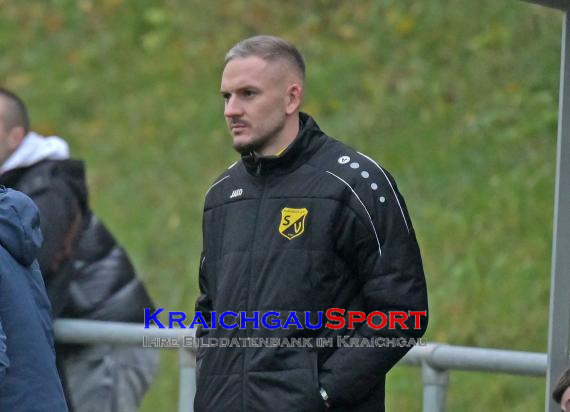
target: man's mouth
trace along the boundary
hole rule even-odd
[[[235,123],[231,124],[230,128],[232,132],[238,132],[243,130],[248,127],[247,126],[245,123]]]

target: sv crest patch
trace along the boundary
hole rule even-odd
[[[305,229],[305,221],[308,214],[308,208],[295,209],[297,208],[283,208],[281,212],[281,218],[279,228],[279,233],[283,236],[290,240],[303,234]]]

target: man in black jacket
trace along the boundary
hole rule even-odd
[[[126,322],[144,322],[144,307],[152,309],[153,305],[128,256],[109,231],[89,209],[83,161],[70,159],[68,144],[58,137],[43,137],[29,130],[29,122],[26,107],[20,98],[6,89],[0,89],[0,184],[17,189],[29,195],[38,206],[41,216],[41,229],[45,240],[37,255],[55,317]],[[76,345],[56,345],[60,369],[74,412],[135,411],[154,376],[158,365],[159,352],[137,347],[113,347],[109,345],[80,346]]]
[[[305,74],[304,59],[293,45],[273,36],[258,36],[238,42],[227,54],[221,84],[225,116],[235,148],[243,157],[214,181],[206,195],[203,219],[203,250],[200,269],[200,292],[196,307],[207,323],[198,332],[212,346],[201,346],[198,355],[195,408],[198,412],[237,411],[320,411],[329,410],[358,412],[383,410],[385,375],[424,333],[427,326],[427,293],[419,248],[407,209],[393,178],[374,160],[325,135],[310,116],[300,112]],[[325,324],[324,314],[337,316],[336,321]]]

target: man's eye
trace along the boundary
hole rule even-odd
[[[245,90],[244,93],[245,97],[252,97],[256,95],[257,93],[255,91],[251,90]]]
[[[230,94],[228,93],[224,93],[222,94],[223,100],[227,102],[229,100],[230,96]]]

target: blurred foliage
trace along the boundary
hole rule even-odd
[[[424,257],[430,293],[431,318],[427,341],[534,351],[546,351],[561,20],[560,13],[517,1],[469,0],[415,2],[384,0],[349,2],[337,0],[248,1],[146,0],[0,0],[0,83],[20,94],[29,105],[35,131],[63,136],[70,141],[74,155],[87,161],[92,204],[130,252],[159,307],[192,312],[197,290],[197,269],[201,243],[201,211],[203,196],[212,180],[236,159],[222,117],[222,103],[218,92],[224,54],[236,41],[262,32],[282,36],[298,44],[307,59],[308,75],[305,110],[315,116],[322,129],[376,158],[396,176],[412,215]],[[534,411],[543,408],[544,380],[453,372],[448,402],[450,411]],[[389,374],[387,402],[388,411],[420,410],[421,386],[419,370],[399,367]],[[144,401],[143,411],[176,411],[177,383],[176,352],[165,354],[160,378]]]

